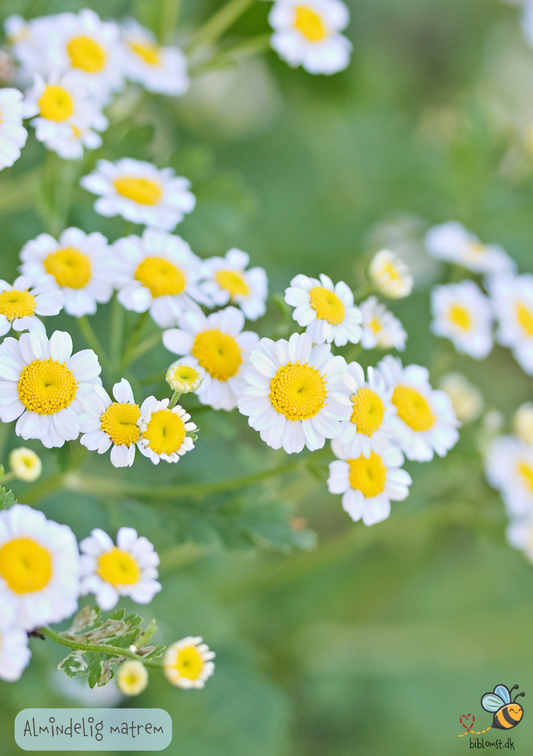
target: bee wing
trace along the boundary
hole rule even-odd
[[[487,711],[494,712],[500,709],[505,703],[500,696],[493,693],[487,693],[482,697],[481,704],[483,708]]]
[[[495,695],[500,697],[505,704],[509,704],[511,699],[510,696],[510,692],[506,686],[499,684],[494,690]]]

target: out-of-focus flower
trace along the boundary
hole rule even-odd
[[[28,636],[26,632],[20,628],[0,625],[0,679],[9,682],[14,682],[20,679],[23,671],[29,663],[31,656],[31,652],[28,646]]]
[[[224,306],[230,303],[240,308],[248,320],[256,320],[266,312],[266,301],[268,294],[268,285],[266,273],[263,268],[257,267],[246,270],[249,263],[249,254],[233,247],[228,251],[224,257],[211,257],[203,263],[203,281],[200,287],[205,296],[206,303],[220,306]]]
[[[484,400],[482,395],[478,388],[471,383],[462,373],[451,372],[442,377],[439,388],[447,393],[451,400],[453,408],[458,420],[462,423],[469,423],[474,421],[480,416],[484,406]]]
[[[188,434],[197,430],[196,424],[190,421],[191,417],[179,404],[169,410],[169,398],[158,401],[155,397],[151,396],[144,401],[141,407],[141,418],[140,422],[141,436],[139,443],[139,448],[142,454],[150,459],[153,464],[157,465],[162,460],[171,463],[177,463],[182,456],[194,448],[193,439]]]
[[[129,660],[120,665],[117,675],[117,684],[120,691],[126,695],[131,696],[136,696],[140,694],[147,688],[149,680],[148,671],[141,661]]]
[[[166,374],[166,380],[172,390],[181,394],[184,394],[196,391],[201,386],[203,379],[202,374],[192,366],[180,362],[176,362],[169,367]]]
[[[189,636],[168,647],[163,658],[163,668],[165,676],[173,685],[185,689],[203,689],[206,681],[214,674],[215,665],[213,661],[215,655],[203,641],[203,637],[195,637]]]
[[[517,269],[514,262],[501,246],[489,244],[483,244],[476,235],[468,231],[459,222],[451,221],[429,228],[425,238],[426,249],[433,257],[461,265],[477,273],[493,275],[512,274]]]
[[[512,518],[506,530],[507,539],[510,545],[516,549],[523,551],[528,561],[533,562],[533,512],[531,512],[528,517]]]
[[[511,349],[515,358],[524,371],[529,375],[533,375],[533,274],[524,274],[516,277],[504,277],[492,280],[490,287],[490,291],[495,312],[499,325],[496,338],[499,343]]]
[[[10,88],[0,89],[0,170],[6,167],[12,166],[16,160],[20,157],[21,149],[25,145],[28,133],[22,124],[23,112],[22,95],[19,90]]]
[[[369,264],[369,277],[372,282],[381,293],[387,297],[395,299],[407,297],[411,293],[413,285],[413,278],[406,264],[395,252],[388,250],[381,250],[372,259]]]
[[[20,447],[11,451],[9,455],[9,462],[10,468],[17,479],[27,482],[31,482],[37,480],[40,476],[42,472],[42,463],[38,455],[32,450],[24,447]]]
[[[46,56],[46,45],[43,45],[43,40],[48,39],[53,23],[53,16],[35,18],[28,22],[20,15],[14,14],[7,17],[4,22],[4,28],[7,40],[10,45],[15,58],[21,66],[24,77],[30,77],[36,73],[43,75],[48,73],[48,64]]]
[[[479,287],[473,281],[467,280],[460,283],[437,286],[431,291],[431,306],[433,317],[431,329],[436,335],[451,340],[457,350],[479,360],[486,358],[493,348],[492,326],[493,322],[492,310],[489,299],[483,295]]]
[[[32,330],[43,326],[38,316],[53,316],[58,314],[63,306],[63,296],[50,281],[43,281],[36,285],[34,280],[27,276],[19,276],[12,285],[0,279],[0,336],[4,336],[12,327],[14,331]]]
[[[364,349],[372,349],[378,347],[384,349],[396,348],[402,352],[405,348],[407,333],[401,323],[383,304],[378,302],[377,297],[371,296],[360,304],[360,310],[363,318],[361,344]]]
[[[533,402],[526,402],[517,409],[514,418],[514,426],[516,431],[519,436],[525,443],[533,445]]]
[[[494,409],[489,411],[483,416],[482,423],[484,428],[488,433],[490,435],[494,435],[498,433],[503,427],[505,423],[505,419],[503,415],[500,411]]]
[[[499,491],[508,511],[512,516],[525,517],[533,515],[533,446],[526,444],[521,440],[513,436],[500,436],[493,441],[488,450],[485,462],[485,471],[488,482],[491,486]]]

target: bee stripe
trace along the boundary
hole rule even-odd
[[[508,729],[515,726],[517,724],[517,720],[512,717],[506,707],[500,710],[497,714],[498,721],[503,728]]]

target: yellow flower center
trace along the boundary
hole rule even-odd
[[[157,454],[170,454],[178,452],[184,442],[186,435],[185,425],[182,419],[176,414],[168,409],[164,409],[152,414],[151,418],[143,435],[143,438],[149,441],[148,447]]]
[[[85,36],[79,36],[70,40],[67,45],[67,50],[73,67],[78,68],[88,73],[99,73],[104,67],[107,59],[107,55],[104,49],[95,41],[89,37]]]
[[[479,242],[470,241],[472,242],[468,242],[468,247],[470,252],[477,256],[477,255],[484,254],[486,250],[486,245]]]
[[[231,336],[216,329],[200,332],[196,335],[191,353],[197,358],[200,365],[215,379],[225,381],[236,375],[242,362],[241,350],[236,340]]]
[[[193,368],[189,366],[185,365],[178,365],[174,372],[174,377],[178,380],[184,382],[191,383],[198,379],[199,373]]]
[[[142,58],[147,65],[156,66],[160,64],[160,48],[154,44],[143,44],[136,42],[130,42],[129,46],[131,50]]]
[[[137,423],[140,416],[140,411],[138,405],[127,403],[111,403],[101,417],[101,428],[110,438],[115,445],[124,445],[129,446],[136,443],[139,439],[140,433]]]
[[[355,424],[358,432],[371,437],[380,427],[383,421],[385,411],[385,407],[382,400],[378,394],[367,387],[359,388],[351,398],[353,405],[353,410],[351,418],[351,422]]]
[[[529,464],[525,462],[521,462],[518,466],[518,470],[524,479],[524,480],[531,491],[533,491],[533,468]]]
[[[310,42],[318,42],[324,39],[327,35],[327,31],[320,16],[313,10],[306,6],[297,6],[295,9],[295,15],[294,28],[301,32]]]
[[[79,289],[83,288],[90,282],[92,270],[90,258],[75,248],[63,248],[51,253],[44,259],[43,264],[46,272],[52,275],[59,286],[75,289]]]
[[[523,304],[518,302],[517,307],[517,316],[519,324],[527,335],[528,336],[533,336],[533,315],[530,309]]]
[[[383,492],[385,487],[387,469],[382,461],[381,457],[372,451],[368,460],[362,456],[356,459],[351,459],[347,460],[350,467],[349,481],[352,488],[360,491],[365,498],[373,498]]]
[[[174,667],[179,673],[182,676],[195,681],[200,675],[204,666],[204,662],[196,647],[191,645],[181,649],[179,649],[176,661]]]
[[[4,579],[11,590],[18,594],[24,594],[39,591],[46,587],[52,577],[52,558],[48,550],[30,538],[23,537],[14,539],[4,544],[0,549],[0,576]]]
[[[182,271],[174,264],[165,258],[161,257],[146,257],[138,266],[135,272],[135,279],[141,282],[151,293],[153,297],[157,297],[167,295],[178,295],[182,293],[186,286],[186,278]]]
[[[384,262],[382,270],[382,274],[386,274],[388,276],[388,280],[391,282],[401,281],[402,277],[395,266],[389,262]]]
[[[97,573],[104,581],[109,583],[115,587],[119,586],[136,584],[139,580],[141,575],[141,571],[134,557],[128,552],[120,549],[114,546],[111,550],[100,555],[97,561]]]
[[[372,320],[370,322],[369,326],[370,328],[374,333],[376,335],[381,331],[382,327],[381,323],[380,322],[377,317],[373,316]]]
[[[49,415],[54,414],[69,406],[75,398],[78,385],[72,371],[64,364],[50,358],[46,360],[35,360],[23,368],[17,386],[20,400],[29,411],[42,415]]]
[[[36,299],[27,291],[10,290],[0,293],[0,314],[5,316],[10,321],[15,319],[33,315],[36,305]]]
[[[470,330],[471,326],[471,317],[467,310],[463,307],[458,305],[451,305],[449,312],[449,319],[456,325],[463,330],[466,331]]]
[[[139,204],[152,206],[157,204],[161,199],[163,195],[162,189],[158,182],[140,177],[132,177],[128,176],[116,179],[113,183],[116,189],[119,194]]]
[[[310,305],[315,310],[318,319],[326,320],[329,324],[336,325],[342,323],[345,317],[345,306],[338,296],[333,291],[321,286],[316,286],[310,290]]]
[[[288,420],[299,421],[315,417],[325,404],[327,395],[326,382],[317,368],[307,364],[293,363],[289,362],[278,369],[270,384],[270,400],[275,410],[285,416]]]
[[[394,389],[392,401],[397,408],[397,414],[405,423],[415,431],[425,431],[430,429],[434,424],[436,418],[433,414],[429,404],[425,398],[417,391],[411,387],[399,385]]]
[[[216,272],[215,279],[221,288],[227,290],[232,298],[238,295],[248,296],[250,292],[249,288],[243,276],[238,272],[230,270],[224,270]]]
[[[40,110],[40,114],[43,118],[57,122],[63,122],[73,115],[74,111],[74,102],[68,91],[62,87],[57,85],[47,85],[43,93],[37,102]]]

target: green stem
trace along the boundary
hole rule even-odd
[[[182,394],[178,391],[175,391],[171,399],[169,404],[168,409],[172,409],[175,407],[179,400]]]
[[[181,9],[181,0],[162,0],[162,5],[160,17],[159,38],[163,44],[172,39],[178,26]]]
[[[56,632],[47,626],[45,626],[39,629],[43,635],[59,644],[67,647],[71,649],[104,654],[108,656],[121,656],[138,661],[149,667],[158,669],[162,669],[162,662],[153,660],[146,659],[138,654],[126,648],[103,644],[101,645],[89,643],[84,643],[73,640],[61,634]]]
[[[124,309],[118,300],[116,294],[113,298],[111,315],[110,334],[110,351],[111,359],[114,365],[116,374],[120,373],[120,363],[122,352],[122,347],[124,324]]]
[[[241,60],[269,49],[271,34],[254,37],[222,51],[210,59],[192,67],[190,71],[192,76],[200,75],[209,71],[216,70],[236,64]]]
[[[88,344],[97,355],[102,366],[106,372],[111,373],[111,365],[108,357],[104,351],[95,332],[92,327],[86,315],[77,319],[80,330]]]
[[[202,26],[198,30],[186,49],[186,53],[198,47],[210,45],[214,44],[227,29],[256,1],[254,0],[230,0]]]
[[[46,478],[28,489],[24,494],[24,504],[32,504],[47,496],[63,486],[64,474],[60,473],[57,473]]]
[[[140,358],[140,357],[160,344],[162,339],[162,334],[163,333],[159,332],[154,334],[148,338],[132,351],[128,364],[128,365]]]
[[[123,373],[131,362],[133,353],[137,344],[141,332],[149,316],[149,310],[146,311],[141,313],[131,332],[128,342],[125,349],[121,364],[121,369]]]
[[[370,283],[365,283],[358,288],[354,292],[354,300],[357,302],[368,297],[376,292],[376,289],[374,285]]]
[[[12,470],[11,472],[5,474],[1,477],[0,478],[0,486],[2,486],[7,482],[11,481],[15,478],[15,474]]]

